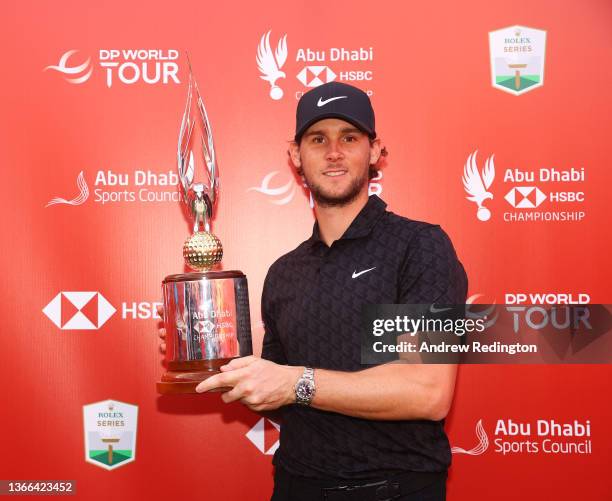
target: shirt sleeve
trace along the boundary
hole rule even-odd
[[[272,298],[271,277],[272,267],[268,272],[264,281],[261,306],[262,310],[262,319],[265,331],[264,335],[262,351],[262,358],[284,365],[288,364],[282,344],[276,328],[275,321],[274,304]]]
[[[398,304],[443,304],[454,305],[465,304],[468,284],[466,273],[456,254],[455,250],[447,234],[438,225],[428,225],[420,230],[409,243],[399,279]]]

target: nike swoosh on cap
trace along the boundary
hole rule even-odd
[[[355,270],[352,275],[352,277],[353,279],[358,277],[365,273],[366,273],[375,269],[377,267],[373,267],[373,268],[368,269],[358,272]]]
[[[317,107],[321,107],[335,100],[346,98],[348,98],[348,96],[338,96],[330,98],[324,100],[320,97],[317,103]]]

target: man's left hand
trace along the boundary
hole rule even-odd
[[[199,394],[216,388],[231,387],[229,391],[223,393],[221,397],[225,403],[240,401],[252,410],[257,411],[273,410],[295,402],[294,386],[303,372],[303,367],[280,365],[270,361],[253,356],[234,359],[229,363],[220,368],[221,373],[206,379],[195,388]]]

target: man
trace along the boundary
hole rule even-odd
[[[374,113],[368,96],[357,88],[333,81],[305,93],[298,104],[296,133],[288,154],[313,195],[316,223],[311,237],[271,265],[265,281],[262,299],[262,315],[265,326],[262,357],[237,358],[222,368],[222,373],[203,381],[196,390],[201,392],[220,387],[232,387],[220,397],[226,402],[240,401],[255,411],[282,410],[280,445],[274,457],[275,483],[272,501],[333,499],[378,500],[445,500],[446,471],[450,463],[450,448],[442,425],[453,398],[456,370],[455,365],[387,364],[366,368],[361,365],[361,310],[366,304],[425,303],[462,304],[465,300],[468,280],[449,239],[439,226],[408,220],[385,210],[386,204],[376,196],[368,197],[368,181],[381,155],[380,140],[376,137]]]

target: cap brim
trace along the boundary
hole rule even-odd
[[[319,115],[305,123],[296,134],[294,138],[295,142],[299,143],[303,135],[307,130],[310,127],[314,124],[322,120],[330,118],[338,118],[346,121],[350,123],[366,134],[373,140],[376,136],[376,132],[371,130],[358,120],[342,113],[334,112]]]

